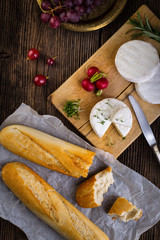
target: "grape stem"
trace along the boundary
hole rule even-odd
[[[54,8],[48,7],[50,8],[47,8],[51,10],[47,11],[44,10],[40,7],[43,12],[45,13],[52,14],[53,17],[54,15],[54,11],[55,11],[62,8],[63,7],[65,6],[62,5],[60,6],[58,6]]]

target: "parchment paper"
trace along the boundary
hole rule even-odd
[[[146,179],[134,171],[119,162],[110,154],[91,146],[64,126],[60,120],[56,117],[47,115],[41,116],[39,114],[23,103],[16,111],[5,120],[1,126],[1,129],[7,125],[16,124],[26,125],[40,130],[57,137],[91,150],[97,153],[93,164],[90,169],[89,176],[109,166],[113,168],[114,183],[104,195],[104,200],[102,206],[94,209],[87,209],[81,208],[76,204],[75,197],[76,188],[83,179],[76,179],[47,169],[24,159],[19,157],[8,151],[0,145],[0,171],[6,163],[13,161],[18,161],[27,165],[35,171],[47,181],[52,186],[69,201],[82,212],[92,221],[107,234],[110,240],[135,240],[139,239],[140,235],[155,224],[160,220],[160,190]],[[0,177],[0,216],[16,225],[25,232],[29,240],[62,240],[63,238],[30,212],[4,184]],[[133,221],[130,221],[126,223],[120,222],[118,220],[114,221],[107,214],[107,212],[118,196],[124,197],[143,210],[143,215],[137,222]]]

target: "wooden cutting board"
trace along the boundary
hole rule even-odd
[[[118,49],[122,44],[130,40],[131,40],[130,35],[125,33],[132,27],[127,21],[100,49],[96,52],[67,80],[54,92],[50,96],[49,98],[56,108],[67,118],[66,113],[62,110],[67,100],[75,100],[80,99],[82,100],[80,105],[82,110],[80,114],[80,120],[76,120],[73,118],[68,118],[68,119],[76,128],[80,132],[95,146],[111,153],[117,158],[141,133],[141,130],[137,121],[135,115],[129,102],[127,96],[131,93],[139,103],[143,110],[150,124],[160,115],[160,105],[153,105],[145,102],[139,98],[135,91],[133,84],[123,79],[117,71],[114,62],[115,56]],[[133,116],[133,125],[131,130],[124,140],[118,133],[115,128],[111,125],[104,136],[100,138],[94,133],[90,125],[89,120],[89,115],[92,108],[97,102],[107,97],[112,98],[116,98],[123,101],[128,105],[132,112]],[[95,66],[99,68],[101,72],[107,73],[107,77],[109,81],[109,87],[103,91],[103,93],[100,97],[96,96],[94,92],[87,92],[81,88],[81,82],[86,76],[86,70],[91,66]],[[141,16],[147,16],[152,26],[160,25],[160,21],[146,5],[142,5],[138,10]],[[136,39],[143,40],[149,42],[154,46],[155,46],[160,55],[160,44],[157,42],[146,37],[140,37]],[[136,17],[136,13],[132,16]]]

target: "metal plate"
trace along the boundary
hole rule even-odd
[[[81,32],[85,32],[97,30],[109,24],[110,23],[120,14],[124,7],[127,1],[128,0],[104,0],[101,5],[101,6],[95,8],[87,17],[83,17],[80,22],[75,24],[69,23],[63,23],[60,25],[67,29],[73,31]],[[42,4],[40,3],[44,0],[37,0],[39,6]]]

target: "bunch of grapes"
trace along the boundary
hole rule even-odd
[[[102,3],[102,0],[53,0],[54,6],[47,0],[46,0],[42,2],[41,7],[43,11],[43,13],[41,15],[41,20],[50,24],[51,27],[56,29],[57,28],[60,26],[61,22],[64,23],[68,22],[72,23],[76,23],[80,21],[82,16],[84,15],[88,15],[92,10],[94,8]]]

